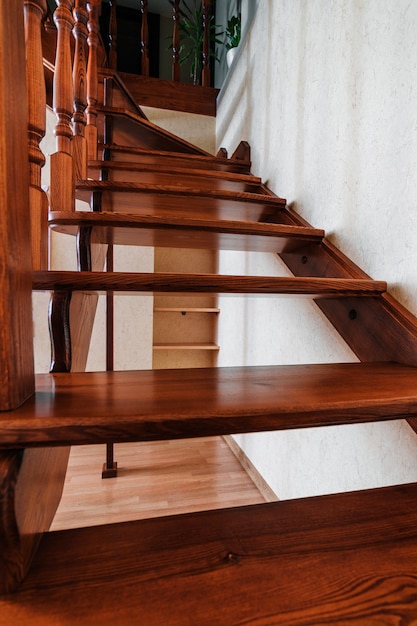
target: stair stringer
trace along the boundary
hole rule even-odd
[[[417,367],[417,319],[400,303],[387,292],[366,300],[353,297],[336,299],[321,297],[315,299],[315,303],[356,355],[361,362],[392,361]],[[309,245],[296,251],[283,252],[278,255],[295,276],[355,278],[367,279],[370,277],[330,242],[326,237],[320,244]],[[294,224],[308,226],[308,222],[288,207],[285,211]],[[417,420],[413,418],[406,420],[417,433]]]

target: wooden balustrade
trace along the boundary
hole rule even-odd
[[[172,53],[172,78],[175,82],[180,80],[180,64],[179,60],[180,56],[179,54],[180,46],[180,35],[179,22],[180,18],[179,9],[180,0],[173,0],[173,30]]]
[[[50,207],[70,211],[75,209],[74,194],[74,173],[72,153],[72,141],[73,137],[72,122],[74,96],[72,70],[71,47],[72,30],[75,22],[72,14],[73,0],[57,0],[58,6],[54,13],[54,20],[57,30],[57,41],[53,93],[53,108],[57,118],[57,123],[55,128],[56,144],[57,151],[51,155]]]
[[[210,29],[212,4],[210,0],[201,0],[201,10],[200,15],[204,32],[201,50],[201,63],[198,64],[201,71],[201,85],[209,87],[211,80],[210,60],[211,52]],[[140,58],[140,74],[146,78],[150,76],[150,58],[151,54],[149,21],[148,16],[149,0],[139,0],[140,22],[140,38],[139,42]],[[171,48],[172,52],[172,80],[179,82],[181,78],[180,66],[181,62],[180,54],[181,44],[181,0],[172,0],[172,12],[173,32]],[[113,69],[117,69],[117,37],[116,4],[115,0],[109,0],[110,14],[108,26],[108,66]]]
[[[203,31],[202,65],[202,86],[210,86],[210,0],[202,0],[202,9]]]
[[[48,199],[41,187],[41,169],[45,163],[45,158],[39,146],[40,142],[45,135],[46,125],[46,93],[43,66],[41,34],[42,22],[46,16],[47,8],[46,0],[24,0],[24,14],[26,49],[26,78],[28,97],[28,135],[30,184],[29,189],[29,198],[31,229],[32,253],[32,263],[34,269],[46,269],[48,264]]]
[[[89,52],[87,70],[87,120],[86,133],[88,154],[88,158],[93,160],[97,158],[97,128],[96,124],[97,116],[98,88],[97,58],[99,39],[99,16],[101,0],[88,0],[87,7],[89,16],[87,25],[88,29],[88,40]]]
[[[74,27],[73,32],[75,40],[75,49],[73,69],[74,99],[74,112],[72,120],[74,137],[73,142],[73,150],[76,179],[83,179],[87,177],[87,148],[85,136],[86,117],[85,112],[87,104],[87,40],[88,32],[87,28],[88,14],[86,7],[86,0],[75,0],[75,6],[73,11],[74,21]]]
[[[109,0],[110,13],[109,24],[109,41],[108,64],[110,69],[116,70],[117,66],[117,4],[116,0]]]

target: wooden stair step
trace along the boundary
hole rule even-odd
[[[137,624],[179,626],[192,623],[201,626],[240,624],[274,624],[294,626],[357,624],[414,623],[417,610],[416,556],[417,552],[417,484],[406,485],[203,512],[54,532],[45,534],[28,575],[16,593],[0,598],[0,612],[5,624],[42,626],[50,619],[55,624],[81,623],[85,626],[108,623],[132,626]]]
[[[137,215],[105,212],[78,211],[74,212],[50,212],[49,217],[49,225],[53,229],[66,234],[76,235],[80,226],[94,227],[97,240],[104,243],[131,245],[209,249],[247,250],[265,252],[282,252],[313,243],[319,244],[324,236],[324,231],[317,229],[278,224],[230,221],[211,219],[197,219],[190,217],[175,217],[151,215]]]
[[[34,271],[32,285],[34,291],[62,290],[77,291],[157,293],[182,293],[187,294],[208,293],[279,295],[297,295],[314,297],[318,296],[333,297],[359,296],[372,297],[380,295],[386,291],[387,286],[386,282],[367,279],[303,278],[266,276],[246,276],[207,274],[144,273],[126,272],[87,272],[65,271]]]
[[[347,363],[335,364],[242,367],[78,373],[41,374],[36,377],[36,393],[23,405],[14,411],[0,413],[0,448],[86,444],[129,441],[147,441],[359,423],[417,417],[417,368],[391,363]]]
[[[98,144],[99,152],[110,155],[112,162],[126,162],[124,161],[146,164],[159,165],[166,168],[177,167],[202,169],[206,171],[233,172],[248,174],[248,163],[234,159],[229,159],[210,155],[188,154],[173,151],[169,152],[162,151],[123,145],[112,143],[114,144]]]
[[[286,219],[285,214],[280,220],[280,213],[285,207],[286,203],[285,199],[261,193],[256,193],[181,187],[173,185],[163,185],[117,181],[95,181],[86,180],[76,182],[76,196],[93,204],[93,194],[100,194],[101,210],[106,211],[132,213],[187,216],[191,212],[194,216],[204,218],[209,215],[221,219],[238,219],[254,221],[274,221],[281,222]]]
[[[134,182],[141,182],[153,184],[161,184],[194,187],[201,189],[220,189],[261,193],[262,180],[258,177],[246,174],[206,169],[193,169],[189,166],[183,167],[176,165],[165,167],[159,163],[152,164],[146,163],[111,161],[90,161],[88,165],[89,169],[89,178],[98,179],[103,171],[107,176],[106,180]]]

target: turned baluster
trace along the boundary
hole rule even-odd
[[[180,40],[180,35],[179,20],[180,22],[179,6],[180,0],[173,0],[173,5],[172,3],[173,11],[172,15],[173,21],[173,30],[172,53],[172,80],[176,81],[180,81],[180,64],[179,60]]]
[[[75,51],[73,69],[74,99],[74,113],[72,118],[74,135],[73,142],[73,153],[76,179],[85,179],[87,176],[87,146],[85,136],[86,117],[85,112],[87,104],[87,69],[86,52],[88,31],[87,27],[88,15],[86,7],[86,0],[75,0],[75,5],[73,13],[75,23],[73,31],[75,42]]]
[[[72,8],[73,4],[72,0],[57,0],[58,6],[54,13],[54,20],[57,30],[57,43],[53,93],[53,108],[57,118],[57,123],[55,128],[56,144],[57,151],[51,156],[51,173],[50,198],[52,210],[69,211],[74,210],[75,206],[74,191],[74,177],[72,151],[72,141],[73,137],[72,126],[73,103],[74,101],[71,54],[71,43],[73,24]]]
[[[89,17],[87,26],[88,28],[88,39],[89,53],[87,71],[87,121],[86,132],[88,155],[88,160],[95,160],[97,157],[97,142],[98,138],[97,123],[98,82],[97,59],[97,52],[99,41],[99,16],[101,0],[91,0],[87,2],[87,6]]]
[[[110,13],[109,24],[109,45],[108,62],[110,68],[116,70],[117,68],[117,4],[116,0],[109,0]]]
[[[46,92],[43,65],[41,36],[42,24],[47,12],[46,0],[25,0],[24,6],[26,52],[26,78],[28,97],[28,139],[30,184],[29,191],[29,197],[32,249],[32,259],[33,269],[47,269],[48,263],[48,199],[41,187],[41,170],[46,161],[39,145],[45,134],[46,126]]]
[[[202,65],[202,86],[210,86],[210,0],[202,0],[203,33]]]
[[[149,77],[149,41],[148,18],[148,0],[140,0],[141,22],[141,74],[146,77]]]

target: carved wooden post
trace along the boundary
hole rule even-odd
[[[1,1],[0,6],[0,138],[0,226],[1,237],[0,256],[0,411],[17,408],[34,390],[33,347],[33,327],[31,305],[31,274],[32,268],[30,235],[28,226],[30,217],[29,208],[28,144],[27,127],[28,114],[23,21],[23,3],[18,3],[13,0]],[[3,562],[0,548],[0,564]]]
[[[202,61],[202,86],[210,86],[210,0],[202,0],[203,31],[203,38]]]
[[[48,199],[41,187],[41,169],[45,163],[45,157],[40,149],[39,144],[45,134],[46,124],[46,92],[43,65],[41,35],[42,23],[47,11],[46,0],[25,0],[24,5],[26,52],[26,77],[28,96],[28,135],[30,180],[29,197],[32,249],[32,259],[33,269],[48,269]]]
[[[173,30],[172,53],[172,80],[176,81],[180,81],[180,64],[179,60],[180,40],[180,35],[179,22],[180,18],[179,9],[179,4],[180,0],[174,0],[172,5],[173,9]]]
[[[116,0],[109,0],[110,11],[109,28],[109,57],[108,62],[110,68],[116,70],[117,68],[117,4]]]
[[[51,172],[50,197],[52,210],[67,211],[75,210],[74,191],[74,171],[72,153],[72,140],[73,136],[71,123],[74,97],[73,88],[71,54],[71,42],[73,25],[72,6],[72,0],[57,0],[58,6],[54,14],[54,20],[57,30],[57,44],[53,93],[53,108],[57,118],[57,124],[55,130],[57,152],[51,155]]]
[[[86,117],[85,112],[87,104],[87,68],[86,55],[87,37],[88,33],[87,28],[88,14],[86,8],[86,0],[75,0],[75,5],[73,13],[75,23],[73,31],[75,40],[75,51],[73,69],[74,99],[74,113],[72,118],[74,135],[73,142],[73,150],[75,173],[76,179],[85,179],[87,176],[87,148],[85,136]]]
[[[97,51],[99,39],[99,16],[101,0],[89,0],[87,6],[89,15],[88,24],[88,39],[89,53],[87,71],[87,120],[86,133],[88,152],[88,160],[95,160],[97,157],[97,141],[98,137],[97,126],[97,117],[98,85],[97,58]]]
[[[149,75],[149,41],[148,18],[148,0],[140,0],[141,22],[141,75],[148,77]]]

